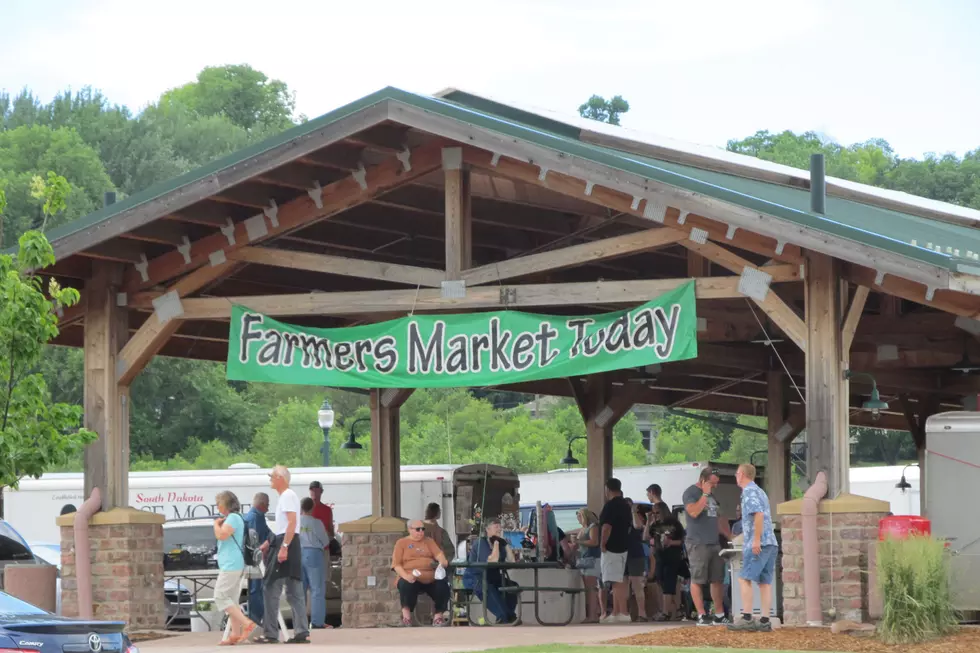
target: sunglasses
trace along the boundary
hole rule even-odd
[[[408,529],[411,531],[419,532],[424,531],[424,527],[412,527]]]

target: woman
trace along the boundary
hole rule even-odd
[[[487,609],[494,615],[497,624],[510,624],[517,621],[516,609],[519,596],[514,592],[500,592],[501,588],[517,584],[505,578],[500,569],[491,568],[486,570],[486,587],[483,587],[484,570],[468,566],[463,573],[464,587],[473,591],[482,602],[485,592]],[[515,562],[514,552],[503,537],[502,525],[500,519],[490,519],[486,526],[486,537],[473,542],[468,561],[478,563]]]
[[[324,552],[330,540],[322,521],[313,515],[315,505],[312,498],[306,497],[301,502],[300,531],[299,535],[302,553],[303,586],[310,596],[310,609],[311,629],[326,629],[326,560]]]
[[[581,572],[585,589],[586,623],[598,623],[600,619],[605,617],[605,602],[599,598],[600,592],[604,595],[600,588],[600,542],[599,521],[597,515],[592,511],[586,508],[581,508],[576,514],[579,524],[583,527],[578,531],[573,533],[572,537],[578,548],[578,557],[576,566]]]
[[[216,580],[214,592],[214,602],[217,609],[226,612],[232,625],[231,634],[227,639],[222,639],[220,645],[233,645],[250,638],[256,629],[256,624],[246,617],[239,606],[242,579],[245,573],[245,565],[243,544],[246,531],[244,519],[240,513],[240,504],[235,494],[229,491],[223,491],[216,496],[215,503],[221,516],[214,523],[214,533],[218,543],[217,557],[219,573]]]
[[[652,522],[649,533],[651,546],[654,552],[655,564],[655,576],[660,586],[663,598],[663,613],[657,620],[672,620],[677,618],[678,602],[677,590],[679,577],[683,563],[683,545],[685,531],[673,513],[663,514],[661,506],[654,506],[651,516]]]
[[[646,610],[646,574],[647,554],[644,550],[643,545],[644,524],[645,515],[641,513],[640,507],[627,497],[627,502],[631,507],[633,523],[628,535],[628,541],[626,575],[628,579],[629,588],[634,596],[637,609],[637,621],[644,622],[648,621]]]
[[[426,536],[433,540],[440,548],[448,560],[451,561],[456,557],[456,547],[453,542],[447,531],[440,526],[438,521],[441,516],[441,506],[437,503],[432,502],[426,507],[424,520]]]

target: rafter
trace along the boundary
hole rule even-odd
[[[408,285],[420,285],[428,287],[439,287],[444,277],[443,271],[434,269],[376,261],[261,247],[246,247],[230,253],[228,258],[235,261],[347,276],[379,280]]]
[[[441,143],[433,142],[415,149],[411,156],[411,170],[405,171],[403,163],[393,156],[377,165],[366,168],[363,176],[349,176],[323,187],[321,197],[322,208],[317,206],[313,198],[306,194],[276,208],[275,216],[278,226],[270,219],[260,214],[250,220],[258,220],[255,226],[264,225],[265,235],[255,235],[250,239],[246,221],[235,224],[231,235],[235,244],[230,244],[227,234],[221,232],[213,234],[192,243],[190,263],[185,263],[180,251],[172,251],[150,261],[145,281],[138,269],[130,268],[125,279],[125,287],[130,292],[165,282],[187,271],[208,263],[211,255],[220,249],[227,253],[284,234],[295,229],[329,217],[410,180],[437,169],[440,163]]]
[[[870,290],[867,286],[857,286],[847,312],[842,329],[842,351],[846,355],[850,351],[858,325],[861,319]]]

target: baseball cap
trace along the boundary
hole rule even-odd
[[[314,481],[310,482],[309,489],[321,489],[322,491],[322,485],[320,481]]]

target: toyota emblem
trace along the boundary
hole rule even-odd
[[[102,641],[100,637],[97,633],[91,633],[88,637],[88,642],[89,650],[93,653],[100,653],[102,650]]]

